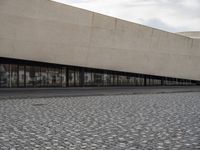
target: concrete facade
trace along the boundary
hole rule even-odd
[[[188,31],[190,32],[182,32],[178,33],[178,34],[192,38],[199,39],[200,39],[200,32],[198,31],[190,31],[192,32]]]
[[[22,59],[61,64],[94,68],[104,69],[153,75],[163,76],[196,80],[200,80],[200,71],[199,67],[200,59],[200,40],[192,38],[151,28],[130,22],[73,7],[46,0],[0,0],[0,57],[4,57]]]

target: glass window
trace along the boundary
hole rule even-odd
[[[141,76],[140,79],[140,86],[144,86],[145,85],[145,81],[144,76]]]
[[[88,71],[84,73],[84,85],[91,86],[95,85],[94,84],[94,74],[95,73],[91,72]]]
[[[127,85],[127,77],[122,75],[119,75],[118,78],[118,84],[121,85]]]
[[[146,86],[149,86],[149,81],[150,83],[149,78],[149,77],[146,77]]]
[[[171,85],[171,79],[166,77],[164,81],[164,85],[169,86]]]
[[[111,79],[112,75],[108,73],[106,77],[107,86],[111,86],[112,84],[112,83]]]
[[[47,76],[48,74],[47,84],[49,87],[53,87],[56,81],[54,75],[54,68],[48,68]]]
[[[123,76],[119,75],[118,78],[118,85],[123,85]]]
[[[135,85],[134,82],[134,77],[130,77],[130,81],[129,79],[130,85]]]
[[[1,64],[0,67],[0,87],[10,87],[10,65],[8,64]]]
[[[127,85],[130,85],[130,76],[125,77],[127,78]]]
[[[153,80],[151,76],[149,79],[149,85],[152,86],[154,85],[154,78]]]
[[[176,83],[174,84],[179,85],[178,79],[175,79]]]
[[[55,65],[45,64],[49,67],[43,67],[39,66],[35,63],[28,62],[31,65],[15,64],[1,64],[11,61],[2,61],[0,58],[0,87],[23,87],[27,86],[28,87],[55,87],[78,86],[82,86],[83,83],[86,86],[105,86],[120,85],[118,86],[133,85],[142,86],[147,85],[154,86],[163,85],[168,86],[179,85],[196,85],[200,84],[198,81],[194,81],[183,79],[179,79],[168,77],[160,77],[148,75],[137,74],[109,71],[93,69],[84,68],[80,69],[79,67],[71,67]],[[41,64],[43,66],[45,65],[42,62]],[[34,67],[33,64],[36,64]]]
[[[48,86],[47,82],[48,80],[48,69],[45,67],[41,67],[41,87],[47,87]]]
[[[62,78],[61,73],[61,69],[59,68],[48,68],[48,78],[47,83],[49,87],[61,87]]]
[[[13,64],[10,65],[11,69],[11,87],[17,87],[18,85],[18,66]]]
[[[153,78],[153,86],[160,85],[159,82],[160,80]]]
[[[40,67],[30,66],[26,66],[26,86],[29,87],[40,87],[41,79],[40,71]]]
[[[75,78],[74,70],[70,69],[68,71],[68,82],[69,86],[74,86]]]
[[[30,66],[26,66],[26,86],[29,87],[33,87],[34,82],[33,82],[34,80],[33,77],[34,79],[33,74],[31,70],[32,67]]]
[[[35,76],[35,87],[41,87],[41,68],[37,66],[35,68],[34,66]]]
[[[114,84],[114,75],[112,74],[110,74],[110,79],[109,83],[111,83],[109,85],[113,86]]]
[[[115,73],[113,76],[113,85],[117,85],[116,86],[118,85],[118,77]]]
[[[66,83],[67,85],[66,80],[66,68],[64,66],[62,69],[61,81],[62,79],[62,87],[66,87]]]
[[[80,74],[79,70],[75,70],[75,86],[80,86]]]
[[[94,84],[97,86],[103,86],[103,82],[104,84],[103,79],[103,74],[101,73],[94,73]]]
[[[59,87],[61,87],[62,81],[61,71],[63,71],[59,68],[55,68],[54,73],[55,82],[54,86]]]
[[[25,84],[25,75],[24,70],[25,72],[25,66],[21,65],[19,65],[19,87],[24,87],[25,86],[24,82]]]
[[[91,79],[91,73],[89,72],[84,72],[84,85],[90,85]]]
[[[110,75],[106,73],[105,74],[104,72],[103,77],[104,86],[107,86],[111,84],[111,82]]]

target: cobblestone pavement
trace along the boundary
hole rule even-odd
[[[16,99],[8,100],[0,100],[0,149],[3,150],[33,150],[41,150],[46,149],[57,150],[61,149],[66,150],[137,150],[200,150],[200,93],[195,93],[152,94],[146,95],[135,95],[101,96],[50,98]]]

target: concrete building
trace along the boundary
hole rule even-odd
[[[135,86],[162,85],[197,85],[200,80],[200,39],[193,36],[190,34],[179,33],[177,34],[163,31],[123,20],[107,16],[55,2],[48,0],[0,0],[0,87],[57,87],[80,86],[104,86],[131,85]]]
[[[189,37],[195,39],[200,39],[200,31],[194,31],[190,32],[182,32],[178,33],[178,34]]]

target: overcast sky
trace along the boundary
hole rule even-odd
[[[160,29],[172,32],[191,31],[200,31],[200,0],[53,0],[56,1],[75,6],[104,14],[115,17],[134,22]]]

